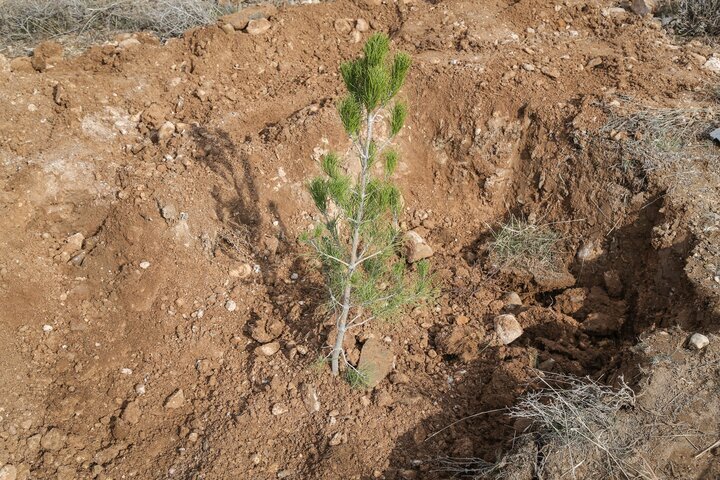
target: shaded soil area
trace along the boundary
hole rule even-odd
[[[370,0],[256,10],[271,26],[255,35],[221,25],[193,30],[162,45],[148,33],[93,47],[78,57],[63,59],[54,48],[37,49],[33,58],[0,59],[0,231],[0,350],[0,465],[13,465],[19,478],[356,479],[446,478],[434,460],[446,456],[496,459],[524,428],[503,414],[541,370],[618,381],[620,375],[645,394],[643,408],[679,418],[687,434],[654,438],[651,460],[658,478],[712,478],[720,474],[714,451],[694,457],[717,438],[718,296],[720,289],[718,171],[711,158],[650,169],[629,161],[623,135],[602,133],[609,111],[621,97],[661,107],[718,104],[704,94],[720,77],[703,65],[718,50],[700,41],[677,43],[650,17],[641,18],[604,1],[491,0],[383,3]],[[324,313],[322,279],[297,239],[317,218],[304,183],[319,170],[318,157],[329,150],[351,153],[335,109],[342,90],[337,66],[355,55],[372,30],[390,33],[394,47],[409,52],[415,61],[402,95],[411,108],[407,126],[397,144],[402,157],[396,176],[406,202],[401,227],[416,230],[434,249],[433,263],[441,293],[434,304],[412,309],[396,322],[363,325],[347,343],[350,360],[356,362],[365,343],[373,337],[392,350],[393,373],[372,391],[354,390],[317,361],[327,354],[332,322]],[[560,237],[554,269],[528,269],[492,258],[493,232],[512,215],[551,227]],[[495,316],[512,312],[525,332],[509,346],[492,343]],[[707,333],[713,341],[705,352],[688,351],[685,331]]]

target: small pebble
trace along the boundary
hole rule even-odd
[[[136,394],[139,395],[144,395],[146,392],[146,388],[144,384],[139,383],[135,385],[134,389]]]
[[[130,375],[133,373],[132,369],[128,368],[122,368],[120,371],[121,374],[126,375]]]
[[[237,309],[237,305],[236,302],[232,300],[228,300],[225,304],[225,308],[230,312],[232,312],[236,310]]]
[[[42,327],[44,332],[49,332],[53,331],[53,327],[51,325],[47,324],[46,325],[42,325],[44,326]]]
[[[688,341],[688,345],[692,348],[696,350],[701,350],[710,344],[709,339],[707,336],[698,333],[694,333]]]
[[[151,264],[150,263],[149,261],[141,261],[139,265],[141,267],[139,268],[145,269],[149,268]]]

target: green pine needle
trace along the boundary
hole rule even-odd
[[[358,135],[362,121],[362,113],[360,104],[357,101],[354,96],[349,95],[339,104],[339,111],[346,133],[352,137]]]
[[[397,167],[399,161],[399,157],[398,153],[394,150],[389,150],[384,154],[385,160],[385,173],[387,178],[393,175]]]
[[[396,136],[402,128],[404,124],[405,119],[407,115],[407,106],[401,102],[397,102],[394,106],[392,111],[390,123],[391,129],[391,136]]]

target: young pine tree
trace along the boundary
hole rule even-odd
[[[345,365],[349,367],[343,348],[343,340],[348,330],[379,318],[387,318],[399,312],[403,306],[426,298],[432,291],[427,262],[418,262],[411,273],[400,251],[400,236],[397,219],[402,207],[402,196],[391,180],[399,159],[397,151],[387,148],[392,140],[402,129],[407,112],[406,104],[393,100],[404,83],[411,61],[406,53],[398,53],[389,59],[389,38],[383,34],[375,34],[367,40],[362,57],[342,64],[340,69],[348,94],[339,104],[338,109],[343,125],[354,146],[352,158],[359,162],[359,174],[354,178],[347,174],[338,155],[330,152],[322,157],[321,164],[324,176],[313,179],[307,188],[324,219],[304,238],[314,249],[321,263],[326,280],[331,311],[335,319],[336,337],[331,356],[332,374],[338,376],[341,356]],[[380,121],[385,123],[386,138],[377,139]],[[375,175],[373,170],[382,170],[381,174]]]

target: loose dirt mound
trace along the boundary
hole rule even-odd
[[[219,26],[194,30],[161,46],[150,34],[92,48],[80,57],[64,60],[52,46],[37,49],[36,57],[0,62],[0,145],[2,229],[0,372],[0,464],[14,465],[20,478],[438,478],[432,459],[441,456],[496,458],[521,428],[500,412],[457,422],[465,416],[510,406],[537,369],[611,379],[645,361],[627,351],[641,333],[675,326],[713,332],[718,314],[718,171],[711,156],[648,168],[629,161],[628,132],[601,130],[625,98],[653,107],[719,106],[704,93],[720,76],[703,67],[714,49],[699,42],[676,45],[651,18],[639,18],[606,2],[480,1],[461,2],[337,3],[287,8],[269,14],[271,28],[256,35]],[[316,160],[325,150],[349,151],[335,108],[340,89],[338,63],[357,54],[363,38],[375,30],[390,32],[395,47],[411,52],[415,63],[403,93],[412,111],[398,147],[404,154],[398,177],[407,205],[402,228],[415,229],[435,250],[433,261],[443,291],[436,305],[412,311],[399,323],[366,325],[346,346],[354,362],[368,338],[381,339],[393,352],[394,373],[372,391],[359,391],[331,378],[317,359],[325,354],[330,326],[322,311],[322,281],[296,240],[316,215],[303,183],[319,169]],[[717,437],[717,425],[697,411],[717,412],[713,382],[676,410],[698,438],[667,437],[663,454],[648,458],[659,478],[710,478],[719,475],[711,453],[692,458]],[[555,268],[534,270],[495,261],[489,250],[492,234],[511,215],[551,227],[560,237]],[[668,354],[663,384],[675,386],[699,361],[707,376],[717,375],[717,347],[703,353],[684,351],[685,333],[670,329],[672,341],[651,355]],[[499,313],[514,313],[525,333],[508,347],[488,341]],[[516,291],[522,303],[503,295]]]

